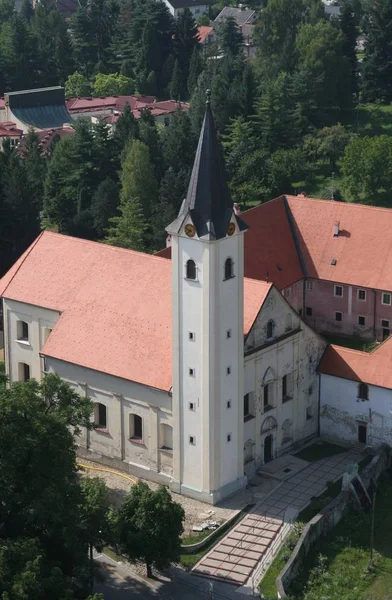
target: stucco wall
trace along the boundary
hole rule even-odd
[[[273,288],[265,302],[246,344],[247,354],[245,360],[244,393],[253,393],[254,401],[254,418],[246,421],[244,427],[244,443],[254,441],[255,465],[264,462],[264,441],[266,436],[272,434],[273,438],[273,456],[278,456],[302,441],[318,433],[318,377],[316,371],[317,366],[326,344],[322,339],[300,320],[298,316],[277,290]],[[283,401],[282,394],[282,380],[285,375],[292,375],[293,386],[291,399]],[[263,390],[265,383],[271,383],[273,408],[265,411],[263,404]],[[275,340],[268,341],[266,337],[267,325],[272,318],[275,324]],[[276,420],[277,427],[270,431],[261,432],[265,419],[270,417]],[[288,419],[291,423],[291,435],[288,437],[283,428]],[[291,316],[292,329],[287,331],[288,315]]]
[[[60,315],[60,312],[45,309],[28,304],[17,302],[11,300],[3,299],[4,321],[4,342],[7,349],[6,360],[6,371],[10,381],[19,381],[18,366],[19,363],[25,363],[29,365],[30,369],[30,377],[39,380],[41,379],[43,368],[43,362],[39,355],[45,341],[45,328],[51,328],[52,330]],[[23,321],[28,324],[29,338],[27,342],[17,340],[17,321]]]
[[[365,401],[358,399],[358,383],[353,381],[328,375],[320,374],[320,417],[321,435],[336,439],[354,443],[358,441],[358,425],[367,425],[367,443],[376,447],[383,443],[392,444],[392,390],[369,385],[369,400]]]

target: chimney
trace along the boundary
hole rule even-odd
[[[233,208],[235,216],[236,215],[240,215],[240,207],[238,203],[233,203]]]
[[[333,237],[337,237],[339,236],[340,228],[340,223],[339,221],[335,221],[333,228]]]

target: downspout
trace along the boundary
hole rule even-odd
[[[377,293],[375,289],[373,290],[374,294],[374,301],[373,320],[373,332],[374,340],[376,340],[376,295]]]

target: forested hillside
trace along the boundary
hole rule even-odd
[[[264,7],[259,1],[249,4],[258,11],[255,30],[256,58],[245,61],[241,31],[232,18],[216,28],[216,42],[204,49],[199,42],[196,22],[187,9],[175,21],[164,4],[157,0],[82,0],[76,13],[67,22],[54,6],[41,2],[34,11],[26,0],[20,13],[14,10],[12,0],[0,0],[0,95],[7,91],[64,84],[68,95],[148,94],[190,102],[190,113],[177,111],[165,124],[157,124],[147,109],[137,121],[129,109],[124,110],[112,136],[103,122],[93,125],[85,119],[74,124],[76,134],[53,142],[48,156],[41,156],[37,135],[29,133],[22,152],[5,145],[0,157],[0,272],[4,272],[43,228],[151,252],[164,246],[164,228],[176,214],[186,191],[204,109],[206,88],[210,88],[212,107],[225,154],[233,200],[246,208],[283,193],[304,193],[319,197],[391,206],[392,101],[392,0],[381,0],[376,4],[358,0],[340,0],[340,16],[329,19],[320,0],[269,0]],[[215,18],[225,2],[211,6],[210,19]],[[364,49],[357,49],[357,37],[364,34]],[[198,22],[206,24],[210,18],[203,14]]]

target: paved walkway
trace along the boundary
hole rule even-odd
[[[361,447],[354,447],[348,451],[311,463],[307,463],[304,468],[287,479],[266,498],[257,505],[250,514],[246,516],[208,553],[194,567],[193,572],[200,575],[233,583],[239,585],[245,585],[251,579],[252,573],[270,550],[289,515],[295,511],[299,512],[307,506],[312,498],[321,494],[326,487],[326,483],[334,481],[340,477],[349,463],[358,462],[361,457]]]

